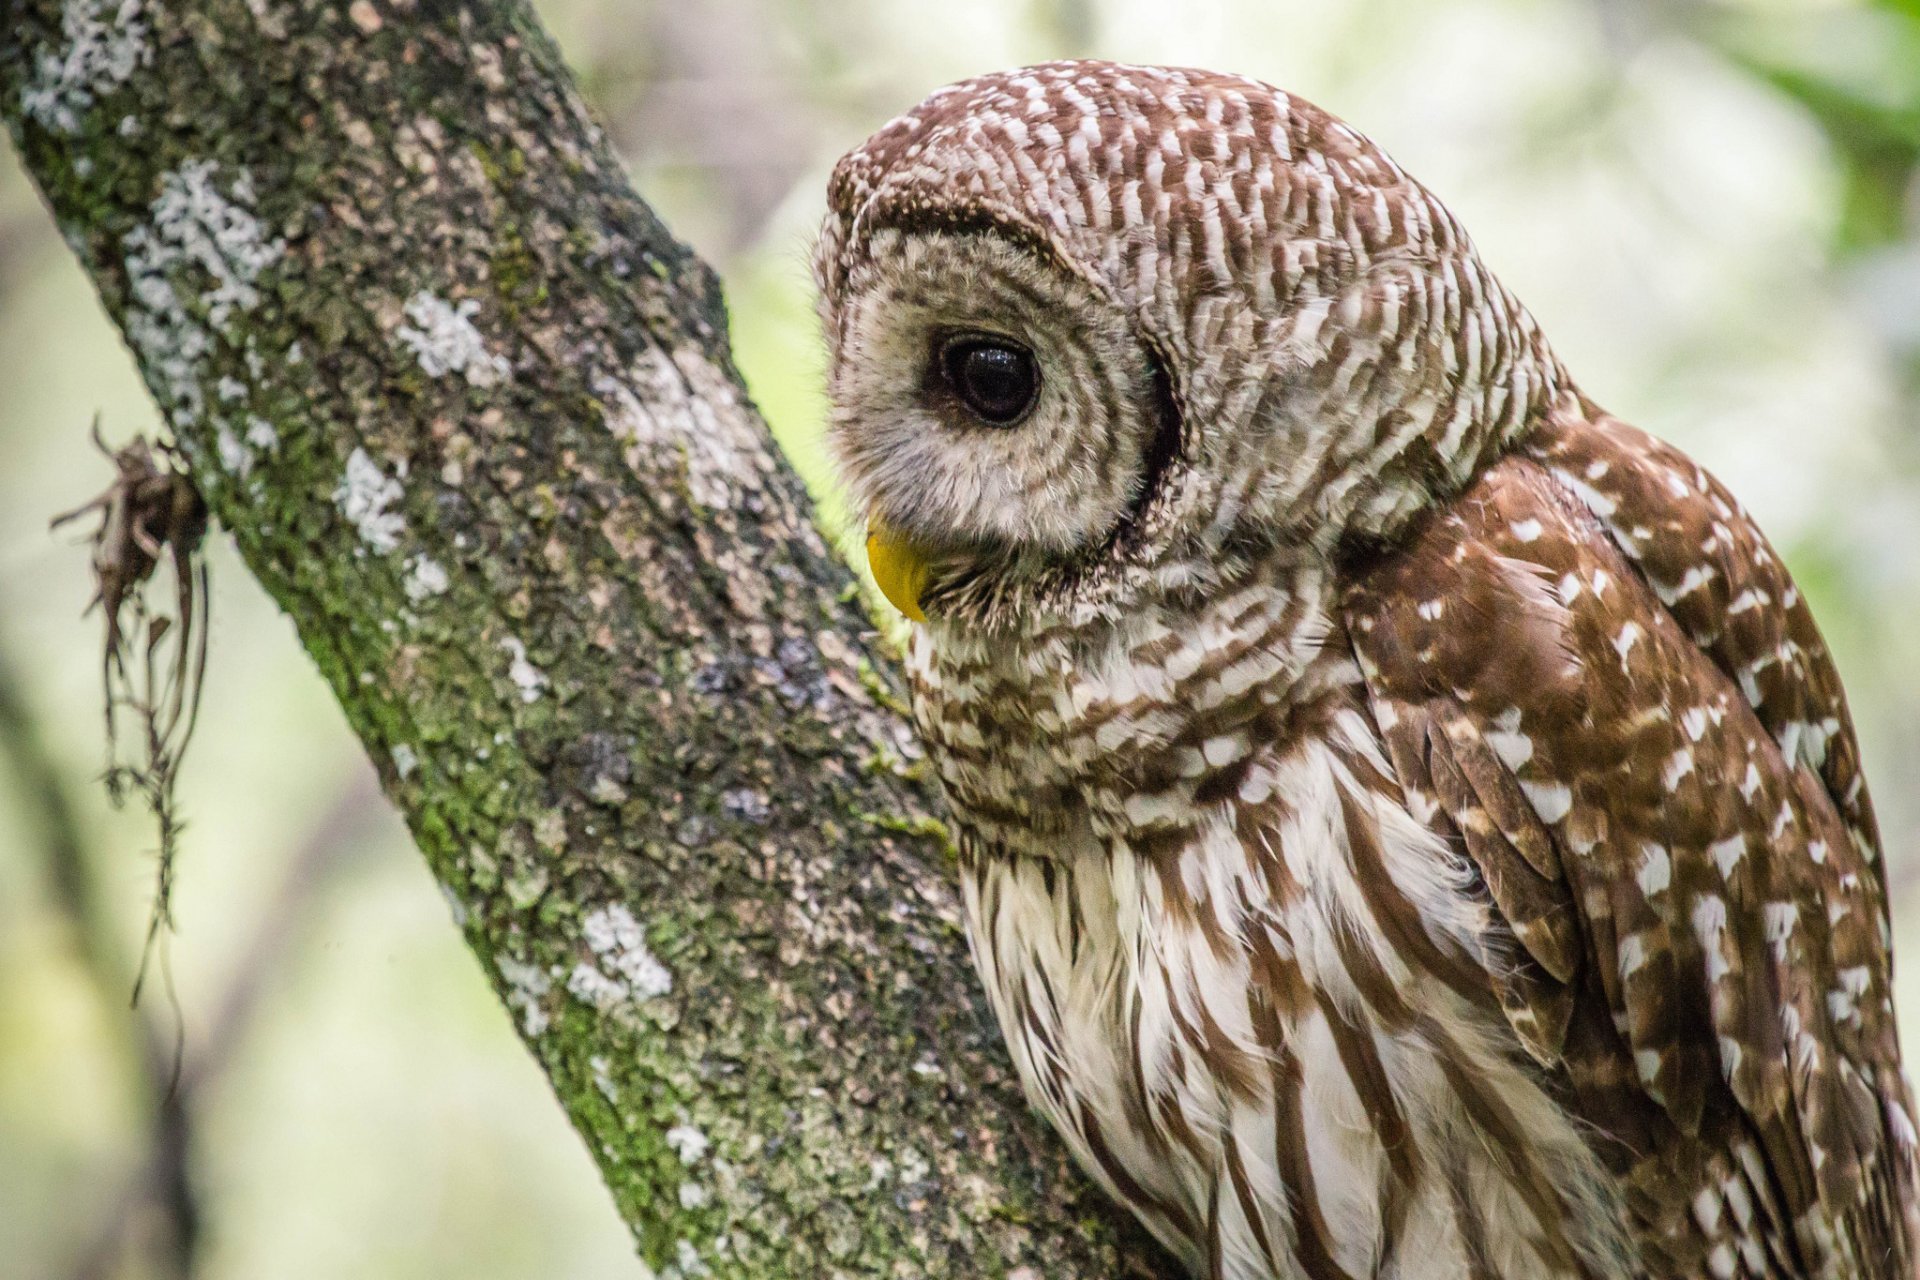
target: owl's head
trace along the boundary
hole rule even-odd
[[[1390,538],[1413,514],[1464,482],[1521,431],[1564,381],[1531,320],[1488,274],[1450,213],[1367,140],[1311,105],[1255,81],[1198,71],[1084,62],[1049,64],[952,85],[885,127],[836,166],[815,265],[830,355],[831,442],[845,479],[869,522],[875,576],[903,612],[975,624],[1127,604],[1145,593],[1203,590],[1263,556],[1331,557],[1356,541]]]

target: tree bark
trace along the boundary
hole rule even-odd
[[[511,0],[0,0],[0,104],[20,153],[130,346],[211,508],[297,629],[404,814],[466,937],[595,1158],[644,1259],[664,1275],[769,1277],[1173,1274],[1079,1176],[1021,1099],[969,969],[936,806],[867,618],[731,367],[717,282],[634,195],[527,6]]]

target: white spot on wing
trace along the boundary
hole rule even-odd
[[[1664,604],[1672,605],[1710,582],[1715,576],[1715,571],[1710,566],[1696,565],[1687,572],[1679,583],[1669,588],[1655,584],[1656,593]]]
[[[1542,784],[1523,781],[1519,784],[1541,820],[1550,824],[1560,821],[1571,811],[1573,797],[1569,787],[1561,783]]]
[[[1723,879],[1730,878],[1747,849],[1747,839],[1744,832],[1714,843],[1708,846],[1707,853],[1718,869]]]
[[[1616,502],[1596,489],[1583,478],[1565,470],[1557,470],[1556,473],[1594,514],[1604,520],[1612,516],[1618,507]]]
[[[1534,747],[1530,737],[1518,730],[1522,717],[1518,708],[1508,708],[1495,718],[1490,729],[1484,735],[1485,739],[1508,769],[1518,770],[1533,757]]]
[[[1522,733],[1490,730],[1485,735],[1487,741],[1504,764],[1510,769],[1517,770],[1529,761],[1535,752],[1530,736]]]
[[[1671,883],[1671,860],[1667,849],[1661,845],[1649,842],[1641,845],[1641,860],[1637,876],[1638,883],[1643,893],[1650,898],[1666,891]]]
[[[1902,1146],[1910,1150],[1920,1143],[1920,1133],[1916,1133],[1914,1123],[1904,1107],[1896,1099],[1886,1098],[1885,1105],[1889,1121],[1897,1139]]]
[[[1717,980],[1730,971],[1730,965],[1721,951],[1721,936],[1724,931],[1727,917],[1725,901],[1718,895],[1706,894],[1697,901],[1691,915],[1691,922],[1707,959],[1709,980]]]
[[[1511,534],[1518,542],[1529,543],[1538,539],[1544,530],[1542,524],[1538,519],[1530,518],[1520,521],[1510,523],[1509,528]]]
[[[1613,645],[1621,661],[1623,671],[1626,667],[1629,653],[1641,636],[1642,630],[1638,622],[1628,621],[1621,628],[1615,638]]]
[[[1622,939],[1619,946],[1618,961],[1618,971],[1620,979],[1624,982],[1644,965],[1647,957],[1646,939],[1642,934],[1634,933]]]
[[[1766,939],[1772,946],[1776,961],[1783,963],[1787,960],[1789,941],[1798,923],[1799,913],[1797,905],[1791,902],[1774,902],[1766,904],[1764,909],[1765,933]]]

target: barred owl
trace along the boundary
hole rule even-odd
[[[908,617],[915,718],[951,803],[974,956],[1026,1090],[1090,1173],[1193,1270],[1214,1280],[1502,1277],[1857,1278],[1913,1275],[1916,1129],[1894,1035],[1883,864],[1843,692],[1805,601],[1751,518],[1700,466],[1591,403],[1443,205],[1360,134],[1295,96],[1224,74],[1082,62],[990,75],[939,91],[839,162],[816,265],[830,350],[831,441],[868,526],[875,577]]]

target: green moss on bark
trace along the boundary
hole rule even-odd
[[[855,599],[730,365],[717,281],[635,198],[528,9],[510,1],[213,0],[136,8],[94,0],[12,0],[0,41],[0,114],[147,377],[218,517],[295,624],[451,899],[464,932],[594,1157],[645,1258],[665,1276],[1114,1276],[1157,1266],[1022,1105],[971,979],[930,795],[917,772],[869,765],[911,757],[896,690]]]

